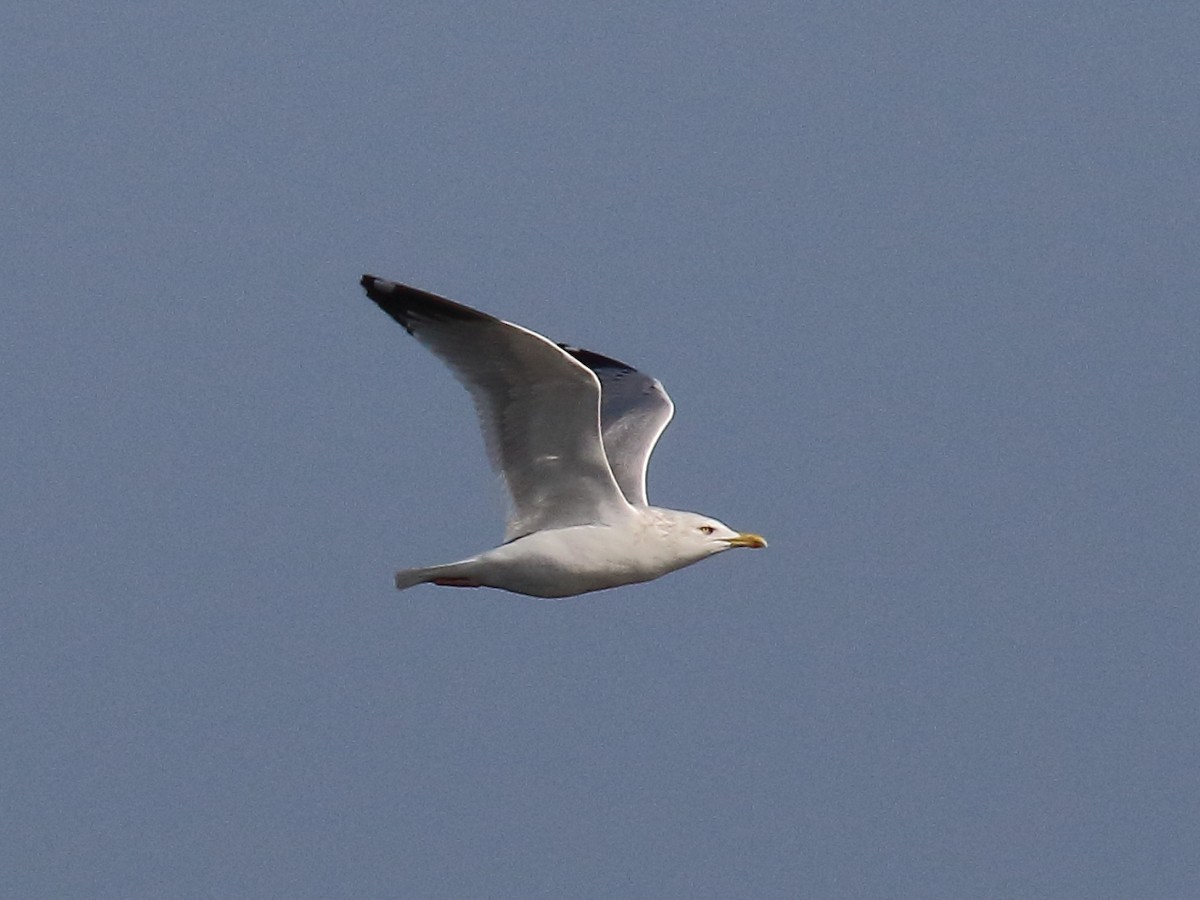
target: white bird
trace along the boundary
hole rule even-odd
[[[491,461],[504,478],[512,501],[503,545],[455,563],[396,571],[394,584],[401,590],[423,583],[457,587],[492,587],[537,597],[558,598],[651,580],[733,547],[765,548],[761,535],[736,532],[719,521],[699,514],[649,506],[646,495],[646,469],[653,447],[673,415],[674,406],[658,381],[610,357],[554,342],[534,332],[441,297],[366,274],[360,281],[370,299],[445,362],[473,397]]]

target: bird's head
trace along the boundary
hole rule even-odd
[[[672,510],[664,523],[671,542],[697,560],[733,548],[763,548],[767,546],[766,540],[758,534],[737,531],[711,517],[695,513]]]

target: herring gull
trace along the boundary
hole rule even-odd
[[[610,357],[550,340],[534,332],[434,294],[365,274],[360,282],[371,300],[440,358],[469,391],[479,416],[489,457],[505,481],[512,502],[503,545],[455,563],[396,571],[395,586],[402,590],[422,583],[458,587],[492,587],[530,596],[558,598],[651,580],[731,548],[762,548],[767,542],[757,534],[737,532],[719,521],[700,514],[650,506],[646,494],[646,467],[654,446],[673,415],[674,407],[659,381]]]

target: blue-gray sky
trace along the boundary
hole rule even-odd
[[[0,13],[4,302],[0,307],[0,519],[4,601],[0,608],[0,895],[27,898],[459,897],[1186,898],[1197,890],[1198,809],[1200,242],[1200,13],[1193,4],[631,4],[17,4]],[[679,409],[651,468],[651,498],[766,534],[770,550],[725,555],[653,583],[551,604],[492,591],[392,590],[393,568],[446,561],[495,543],[504,499],[487,468],[468,398],[440,364],[361,296],[361,272],[406,281],[640,366],[664,380]]]

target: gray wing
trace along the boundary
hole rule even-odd
[[[601,385],[593,371],[540,335],[455,302],[404,285],[365,275],[360,281],[370,299],[447,364],[473,397],[492,463],[505,479],[513,505],[505,534],[509,540],[538,530],[621,520],[632,513],[610,469],[600,434]]]
[[[647,506],[646,473],[650,456],[659,438],[673,416],[674,405],[658,380],[624,363],[591,351],[559,344],[568,353],[595,373],[601,384],[601,427],[603,443],[610,467],[627,500],[635,506]]]

